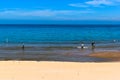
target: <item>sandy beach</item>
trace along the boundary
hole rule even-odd
[[[120,63],[86,63],[64,62],[44,62],[28,61],[0,61],[0,80],[119,80],[120,78],[119,73],[120,75],[120,68],[119,70],[120,64]]]

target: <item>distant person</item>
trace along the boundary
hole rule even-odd
[[[23,42],[22,46],[22,50],[24,50],[25,47]]]
[[[9,42],[8,37],[5,42],[8,43]]]
[[[117,40],[113,40],[114,44],[116,41]]]
[[[82,42],[81,47],[81,49],[84,49],[84,44]]]
[[[95,48],[95,44],[94,40],[91,44],[93,50]]]
[[[89,48],[85,46],[83,42],[82,41],[81,46],[76,47],[82,49],[86,49]]]
[[[8,42],[9,42],[8,38],[6,38],[5,43],[6,46],[8,46]]]

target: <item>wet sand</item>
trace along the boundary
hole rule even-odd
[[[99,58],[111,59],[111,61],[120,61],[120,52],[118,51],[105,51],[103,52],[97,52],[90,54],[89,55],[89,56]]]
[[[120,63],[83,63],[67,62],[44,62],[28,61],[0,61],[0,80],[120,80],[120,75],[119,77],[120,71]]]
[[[120,51],[118,50],[114,50],[114,47],[112,51],[111,48],[96,48],[93,50],[90,49],[92,48],[84,49],[77,49],[79,48],[68,46],[70,47],[62,46],[48,46],[44,47],[36,46],[25,46],[25,49],[21,49],[23,48],[19,46],[1,46],[0,49],[0,60],[2,61],[7,60],[11,60],[28,61],[59,61],[76,62],[107,62],[116,61],[120,61]]]

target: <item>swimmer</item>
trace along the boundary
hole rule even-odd
[[[84,44],[82,43],[81,45],[81,49],[83,49],[84,48]]]
[[[82,42],[81,46],[76,47],[82,49],[88,48],[87,46],[86,48]]]

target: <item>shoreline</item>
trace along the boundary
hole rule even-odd
[[[10,53],[10,51],[6,53],[1,53],[0,56],[0,61],[12,61],[10,60],[19,61],[54,61],[69,62],[109,62],[120,61],[120,51],[104,51],[92,52],[88,54],[86,54],[82,53],[85,55],[81,55],[80,53],[69,52],[71,51],[64,53],[54,53],[48,52],[50,53],[44,53],[36,52],[36,54],[33,50],[33,52],[21,51],[15,52],[11,51]]]
[[[86,49],[80,49],[74,46],[75,47],[71,46],[48,46],[44,47],[40,46],[24,46],[24,50],[22,47],[21,45],[21,47],[15,46],[7,46],[3,47],[0,47],[0,61],[7,61],[11,60],[22,61],[59,61],[76,62],[107,62],[120,61],[120,52],[118,48],[116,49],[117,48],[112,48],[110,45],[108,49],[108,47],[104,47],[98,48],[98,45],[94,50],[90,49],[92,48],[90,47]]]

